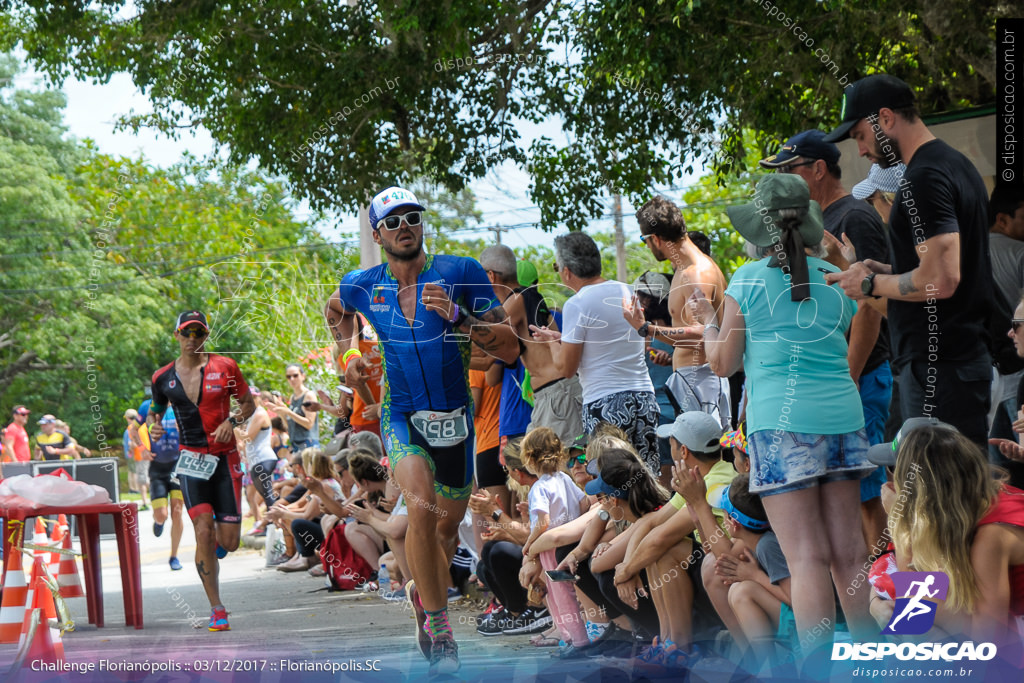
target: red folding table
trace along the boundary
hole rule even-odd
[[[104,626],[104,619],[99,515],[108,513],[113,519],[121,572],[126,625],[143,629],[141,574],[140,556],[138,540],[137,504],[124,502],[73,506],[39,505],[18,496],[0,496],[0,515],[3,519],[3,558],[10,558],[12,544],[21,547],[26,518],[63,514],[78,519],[77,527],[81,548],[88,616],[88,622],[100,628]]]

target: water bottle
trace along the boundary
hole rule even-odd
[[[386,564],[382,563],[380,566],[378,574],[378,583],[379,589],[382,593],[391,591],[391,584]]]

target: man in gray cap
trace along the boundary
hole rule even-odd
[[[833,143],[852,136],[861,155],[887,169],[901,161],[908,166],[890,216],[891,259],[884,263],[871,260],[855,262],[844,272],[827,276],[830,283],[838,283],[850,297],[878,305],[883,297],[888,299],[887,312],[898,379],[902,417],[930,416],[945,420],[981,446],[986,443],[992,374],[987,328],[992,297],[991,266],[988,250],[987,192],[979,173],[965,156],[934,136],[920,118],[910,86],[894,76],[877,74],[853,83],[845,92],[841,125],[824,139]]]

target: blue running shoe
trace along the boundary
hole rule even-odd
[[[227,556],[228,552],[227,550],[218,544],[217,543],[216,550],[216,555],[218,559],[222,559]]]
[[[171,570],[176,571],[182,569],[182,565],[177,557],[172,556],[169,561],[170,566]]]
[[[163,534],[164,524],[159,524],[155,522],[153,524],[153,533],[155,537],[159,537]]]

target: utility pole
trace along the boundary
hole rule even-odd
[[[501,233],[511,230],[509,228],[501,226],[496,226],[494,227],[489,227],[486,229],[496,234],[496,244],[500,245],[502,244]]]
[[[626,250],[622,219],[622,214],[621,195],[617,192],[613,192],[613,205],[614,227],[616,254],[617,272],[616,279],[622,282],[627,282]]]
[[[380,247],[373,241],[367,206],[360,206],[358,214],[359,224],[360,268],[364,270],[381,264],[382,262],[380,251]]]

